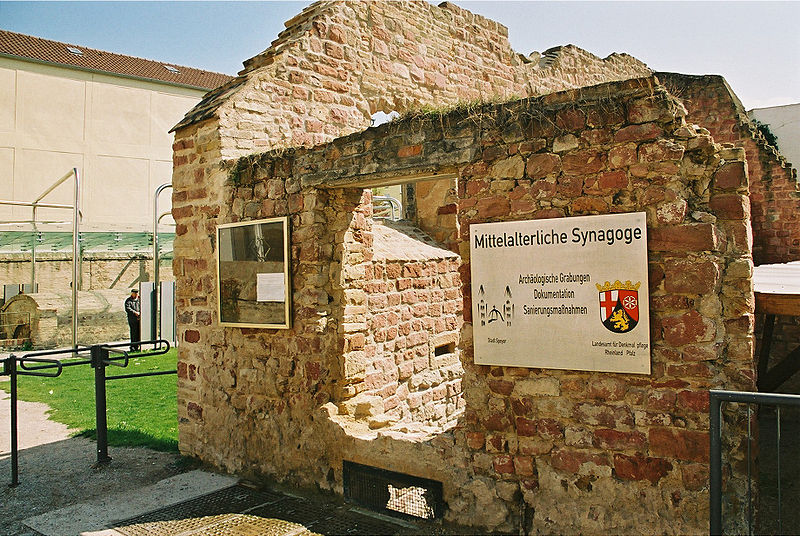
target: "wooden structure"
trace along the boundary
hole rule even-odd
[[[762,335],[762,341],[758,361],[758,385],[759,391],[767,392],[774,391],[800,369],[800,346],[797,347],[771,368],[769,368],[769,358],[776,315],[800,317],[800,260],[788,263],[763,265],[755,267],[753,280],[755,294],[756,314],[765,314]]]

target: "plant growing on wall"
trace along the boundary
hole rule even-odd
[[[761,122],[753,118],[753,123],[754,123],[758,131],[770,145],[779,150],[777,138],[771,131],[769,125]]]

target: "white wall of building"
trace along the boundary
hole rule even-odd
[[[777,137],[780,153],[796,168],[800,166],[800,103],[787,105],[755,109],[747,112],[751,119],[755,119],[762,123],[769,125],[770,131]]]
[[[81,229],[87,231],[146,231],[152,229],[153,212],[152,194],[159,185],[171,181],[173,135],[168,132],[203,96],[205,91],[0,57],[0,199],[31,202],[74,166],[80,171],[82,183],[81,203],[83,215]],[[30,219],[32,209],[0,205],[0,221]],[[49,202],[72,204],[73,190],[70,182],[59,187],[44,199]],[[70,211],[39,209],[38,219],[57,220],[72,220]],[[170,210],[170,190],[166,190],[160,200],[159,212]]]

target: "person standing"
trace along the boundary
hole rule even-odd
[[[140,347],[139,343],[141,339],[140,334],[140,301],[138,295],[138,290],[134,288],[135,289],[131,289],[131,295],[124,301],[124,306],[130,330],[131,346],[130,345],[131,351],[139,351]]]

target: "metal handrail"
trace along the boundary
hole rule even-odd
[[[373,196],[373,205],[378,204],[382,202],[387,202],[390,206],[390,215],[389,219],[393,221],[397,220],[395,212],[400,213],[402,212],[402,208],[399,200],[393,197],[389,196],[377,196]]]
[[[780,406],[795,406],[800,407],[800,395],[714,390],[709,390],[710,465],[709,469],[710,487],[709,499],[710,503],[710,515],[709,526],[710,534],[715,535],[722,534],[722,496],[721,411],[723,402],[748,403],[748,454],[747,458],[748,486],[748,522],[749,534],[753,534],[752,519],[752,491],[750,485],[751,480],[750,455],[750,440],[751,404],[762,405],[777,405],[778,426],[777,433],[777,457],[778,471],[780,475]],[[778,480],[778,513],[779,533],[782,533],[781,500],[780,476]]]
[[[0,200],[0,205],[23,206],[32,207],[32,227],[36,232],[36,208],[71,209],[73,213],[72,223],[73,237],[72,296],[72,347],[77,348],[78,306],[78,282],[79,272],[78,268],[79,252],[79,228],[82,215],[80,208],[80,178],[77,168],[73,168],[56,181],[42,193],[32,202]],[[41,200],[49,194],[56,188],[70,178],[74,178],[73,199],[73,205],[53,203],[41,203]],[[31,247],[31,288],[36,289],[36,250],[34,242]]]
[[[130,353],[118,348],[130,346],[129,342],[62,349],[31,352],[19,357],[12,354],[1,361],[2,367],[0,375],[10,375],[11,409],[11,487],[19,485],[18,472],[18,439],[17,382],[18,376],[33,376],[54,378],[60,376],[65,367],[89,364],[95,371],[95,397],[97,448],[97,463],[109,463],[106,412],[106,394],[105,383],[107,379],[118,379],[169,374],[176,374],[178,370],[140,373],[106,377],[105,368],[110,365],[123,368],[128,366],[130,358],[163,355],[169,351],[170,345],[167,340],[158,339],[149,341],[138,341],[140,345],[150,344],[157,345],[157,350],[145,353],[139,352]],[[67,354],[75,354],[89,350],[91,358],[87,359],[62,360],[44,357]],[[109,352],[118,352],[119,356],[110,356]],[[40,372],[49,369],[53,372]]]

